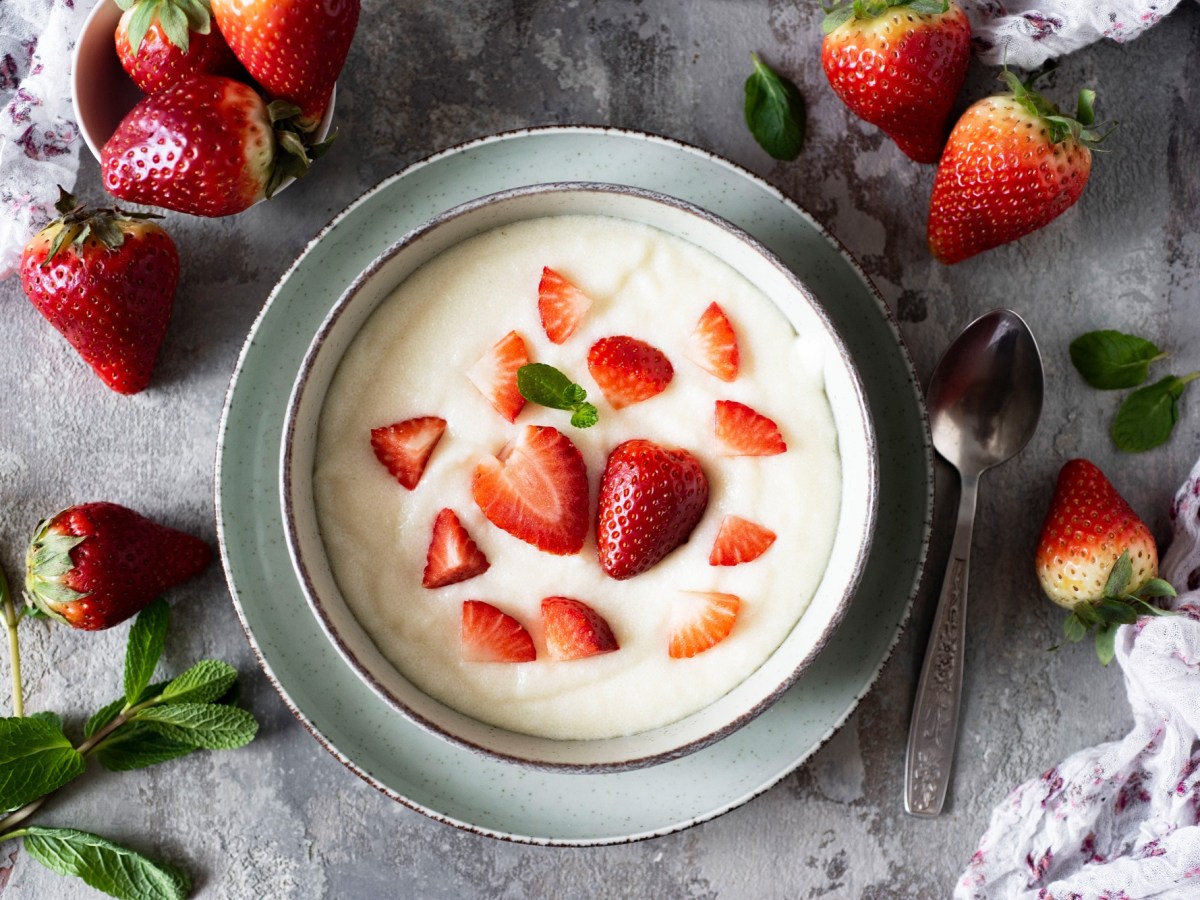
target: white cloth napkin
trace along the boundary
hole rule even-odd
[[[1174,605],[1179,615],[1144,619],[1118,630],[1115,659],[1123,670],[1135,726],[1124,739],[1078,752],[1040,777],[1019,786],[995,809],[988,829],[954,892],[959,900],[1014,898],[1045,900],[1137,900],[1141,898],[1200,898],[1200,466],[1198,462],[1171,505],[1175,536],[1160,571],[1181,592]]]

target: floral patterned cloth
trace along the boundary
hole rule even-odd
[[[958,900],[1013,898],[1040,900],[1125,900],[1200,897],[1200,466],[1198,462],[1171,505],[1175,536],[1161,567],[1162,575],[1179,589],[1175,616],[1143,619],[1118,631],[1115,658],[1124,671],[1127,693],[1136,724],[1123,739],[1078,752],[1040,777],[1020,785],[994,810],[991,822],[954,893]]]

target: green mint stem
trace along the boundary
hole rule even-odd
[[[18,625],[21,617],[15,611],[9,586],[2,567],[0,567],[0,601],[2,605],[4,625],[8,633],[13,699],[13,711],[15,717],[23,717],[23,693],[20,666],[20,657],[18,635]]]

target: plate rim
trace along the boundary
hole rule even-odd
[[[674,833],[726,814],[769,790],[802,765],[832,739],[875,686],[909,624],[915,599],[924,578],[932,532],[934,491],[933,452],[928,415],[915,366],[892,311],[873,282],[843,243],[818,219],[761,176],[719,154],[661,134],[611,126],[558,124],[511,129],[457,143],[408,163],[354,198],[306,243],[269,292],[249,328],[226,388],[218,428],[213,475],[214,510],[220,559],[235,613],[258,665],[290,712],[319,744],[350,771],[384,795],[410,809],[464,831],[511,842],[542,846],[604,846],[635,842]],[[886,649],[863,686],[854,693],[853,701],[828,727],[807,756],[787,764],[759,785],[713,808],[662,827],[606,837],[560,838],[516,834],[473,824],[409,798],[382,782],[353,760],[324,735],[294,701],[268,661],[244,614],[232,573],[221,493],[223,464],[234,392],[253,348],[258,331],[279,294],[317,245],[368,201],[407,176],[451,156],[510,140],[559,134],[613,136],[661,145],[715,164],[752,183],[804,221],[840,255],[875,302],[899,350],[920,415],[922,461],[926,481],[920,545],[901,615]]]

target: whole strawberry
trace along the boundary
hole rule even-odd
[[[881,128],[909,158],[922,163],[936,163],[945,142],[949,114],[965,79],[970,55],[970,26],[959,4],[945,0],[843,0],[827,11],[821,63],[836,94],[860,118]]]
[[[1064,464],[1043,526],[1036,555],[1037,574],[1042,589],[1051,601],[1072,611],[1063,628],[1068,640],[1079,641],[1093,626],[1097,627],[1097,647],[1102,661],[1106,663],[1112,658],[1112,643],[1116,624],[1132,623],[1141,614],[1160,614],[1160,610],[1145,601],[1150,597],[1175,595],[1173,587],[1158,578],[1158,551],[1149,530],[1095,464],[1080,458]]]
[[[208,545],[194,536],[156,523],[121,505],[105,502],[72,506],[38,524],[26,557],[26,600],[30,608],[78,629],[91,630],[106,629],[136,614],[164,591],[199,574],[211,561],[212,553]]]
[[[1088,180],[1091,168],[1090,148],[1103,138],[1092,130],[1094,91],[1081,90],[1076,118],[1069,118],[1007,70],[1003,75],[1011,92],[983,99],[971,106],[954,126],[937,169],[931,201],[928,228],[928,246],[940,262],[952,264],[1035,231],[1052,221],[1078,200]]]
[[[302,127],[311,131],[321,119],[344,63],[357,26],[360,10],[360,0],[213,0],[212,6],[219,28],[241,63],[272,98],[287,100],[300,108]]]
[[[125,71],[144,93],[155,93],[191,76],[202,74],[236,75],[240,68],[236,58],[217,29],[213,28],[208,0],[115,0],[123,11],[114,35],[117,54]]]
[[[272,195],[285,177],[303,175],[312,158],[323,152],[327,143],[306,148],[295,133],[278,126],[295,114],[295,108],[285,103],[268,104],[249,86],[222,76],[196,76],[143,99],[130,111],[101,151],[101,165],[106,190],[121,199],[208,217],[233,215]]]
[[[599,561],[604,571],[613,578],[623,580],[646,571],[687,540],[706,509],[708,500],[708,482],[697,460],[686,450],[665,448],[649,440],[635,439],[618,445],[609,456],[600,484],[597,519],[597,546]]]
[[[61,215],[38,232],[25,246],[20,265],[21,286],[35,307],[52,324],[109,387],[121,394],[136,394],[149,384],[153,367],[168,326],[179,272],[179,259],[174,243],[164,230],[147,219],[156,217],[113,208],[90,210],[78,205],[72,196],[63,190],[56,206]]]

